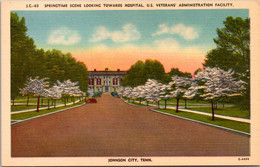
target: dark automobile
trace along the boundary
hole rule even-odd
[[[85,102],[88,103],[97,103],[97,100],[93,98],[89,99]]]

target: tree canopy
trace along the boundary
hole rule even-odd
[[[13,99],[17,97],[20,92],[20,88],[23,88],[28,78],[33,77],[39,76],[39,78],[43,78],[47,77],[51,87],[58,80],[62,81],[62,82],[69,79],[74,82],[78,81],[79,86],[82,91],[87,92],[88,86],[88,73],[86,65],[82,62],[77,61],[70,53],[65,54],[58,50],[50,50],[46,51],[42,49],[37,49],[32,38],[31,38],[26,34],[27,30],[25,23],[25,18],[23,17],[20,19],[16,13],[11,12],[11,98]]]
[[[205,62],[203,63],[204,67],[218,67],[225,70],[233,69],[235,73],[233,75],[235,78],[243,80],[246,84],[246,88],[242,96],[236,100],[240,103],[242,108],[249,109],[250,99],[250,40],[250,19],[244,19],[240,17],[234,18],[230,16],[223,21],[224,27],[222,28],[217,28],[217,33],[218,37],[214,39],[215,44],[216,42],[217,47],[209,51],[206,56]]]
[[[191,73],[185,72],[180,71],[178,68],[171,68],[171,70],[168,74],[171,76],[175,76],[174,75],[176,76],[183,77],[193,78],[192,77]]]
[[[166,83],[170,81],[171,79],[170,75],[166,74],[163,66],[159,61],[155,60],[148,59],[144,62],[139,60],[133,65],[132,65],[127,74],[123,79],[123,83],[122,84],[123,86],[127,86],[136,87],[136,86],[145,84],[148,79],[154,79],[162,83]]]

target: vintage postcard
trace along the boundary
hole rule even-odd
[[[260,165],[260,109],[259,104],[260,66],[259,62],[260,22],[260,1],[87,1],[1,1],[1,8],[1,156],[2,166],[120,166],[229,165]]]

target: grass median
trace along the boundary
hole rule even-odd
[[[250,133],[250,125],[249,123],[245,123],[236,121],[233,121],[225,119],[215,117],[215,120],[213,121],[211,121],[211,117],[209,116],[202,115],[198,114],[181,111],[180,110],[177,114],[175,111],[176,110],[168,109],[155,109],[157,110],[165,113],[169,113],[169,114],[178,116],[195,120],[207,123],[224,127],[240,131],[248,133]]]
[[[86,101],[80,101],[82,102],[74,103],[76,104],[60,107],[48,109],[38,111],[40,112],[34,111],[22,113],[14,114],[11,115],[11,119],[16,120],[22,120],[30,118],[37,116],[43,115],[45,114],[54,112],[60,110],[73,107],[77,106],[84,103]]]
[[[217,107],[219,108],[214,110],[215,114],[217,114],[229,116],[245,118],[249,119],[250,117],[250,111],[248,110],[241,110],[237,107]],[[211,107],[190,107],[186,108],[189,109],[199,111],[210,113],[212,112]]]

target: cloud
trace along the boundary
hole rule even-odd
[[[152,43],[159,49],[161,49],[166,50],[164,49],[170,50],[168,49],[174,50],[178,50],[179,48],[179,43],[173,39],[171,38],[167,38],[165,39],[156,40]]]
[[[77,31],[69,29],[69,28],[66,27],[62,27],[52,32],[49,37],[47,42],[48,44],[61,45],[72,45],[77,43],[80,42],[81,38]]]
[[[95,34],[91,37],[90,41],[92,42],[96,42],[111,38],[110,39],[114,42],[117,43],[119,43],[131,41],[137,40],[141,37],[140,33],[133,24],[127,24],[123,26],[121,31],[109,31],[106,27],[102,26],[98,27],[96,30]]]
[[[181,36],[185,39],[187,40],[191,40],[195,39],[200,36],[199,35],[198,32],[197,33],[193,27],[188,27],[183,24],[179,23],[181,24],[173,25],[170,27],[169,27],[165,24],[161,24],[157,27],[159,27],[159,31],[158,29],[157,32],[153,33],[152,36],[155,36],[163,34],[173,34],[171,35],[177,34]]]

